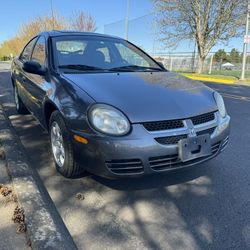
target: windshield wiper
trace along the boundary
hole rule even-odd
[[[115,67],[108,70],[113,71],[127,71],[127,70],[132,71],[141,70],[139,71],[143,70],[147,70],[146,71],[148,70],[163,71],[163,69],[154,67],[139,66],[137,65],[125,65],[127,66]]]
[[[57,67],[64,69],[71,69],[76,70],[87,71],[91,70],[89,71],[94,70],[104,70],[104,69],[97,67],[86,65],[76,64],[78,65],[72,64],[68,64],[70,65],[60,65]]]

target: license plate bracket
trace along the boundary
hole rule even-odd
[[[184,139],[183,139],[178,142],[179,154],[179,158],[184,162],[198,158],[211,155],[211,141],[210,136],[208,133],[207,135],[203,135],[199,136],[191,137]]]

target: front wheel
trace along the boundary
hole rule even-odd
[[[64,121],[62,116],[59,111],[54,111],[51,116],[50,119],[49,129],[52,152],[56,167],[58,171],[64,176],[68,178],[72,178],[79,177],[84,171],[75,160],[74,157],[72,139]]]

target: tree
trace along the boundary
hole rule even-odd
[[[25,45],[31,38],[32,38],[39,33],[43,31],[50,30],[60,30],[67,29],[68,25],[66,19],[62,16],[56,13],[52,16],[48,15],[36,17],[28,22],[24,24],[21,25],[18,32],[18,37],[19,37],[23,40]]]
[[[158,13],[157,18],[160,28],[160,32],[162,36],[162,40],[169,46],[176,46],[180,41],[190,39],[195,39],[197,45],[199,57],[199,64],[197,72],[201,73],[203,68],[204,62],[207,55],[213,46],[219,41],[224,42],[228,41],[229,38],[238,36],[243,31],[238,27],[242,27],[243,20],[245,16],[244,10],[247,9],[247,1],[237,0],[152,0]]]
[[[216,62],[224,62],[228,61],[228,56],[224,49],[220,49],[214,54],[214,58]]]
[[[39,33],[43,31],[48,30],[59,29],[57,30],[65,29],[69,26],[68,25],[64,17],[58,14],[56,14],[52,17],[48,15],[37,17],[34,18],[28,22],[23,24],[20,26],[16,36],[4,42],[1,47],[2,54],[6,55],[4,56],[9,56],[10,54],[17,55],[21,52],[22,49],[29,40]]]
[[[84,31],[93,32],[96,30],[96,26],[94,18],[90,15],[85,13],[82,11],[76,11],[74,12],[73,13],[73,18],[71,18],[70,26],[71,29],[83,32]]]
[[[1,57],[10,57],[11,53],[12,55],[16,55],[19,54],[21,49],[23,45],[23,41],[18,37],[14,37],[14,38],[8,40],[4,42],[3,43],[0,48],[1,53]]]
[[[214,54],[214,58],[216,62],[225,62],[236,63],[240,63],[242,59],[242,57],[237,49],[233,48],[230,52],[229,54],[225,52],[225,50],[224,49],[220,49]]]
[[[27,42],[32,38],[39,33],[43,31],[52,30],[60,30],[73,29],[81,31],[96,31],[95,20],[91,15],[87,15],[82,12],[83,11],[73,12],[73,17],[69,20],[65,18],[61,15],[55,12],[53,16],[48,15],[36,17],[32,19],[28,22],[21,25],[15,37],[8,40],[4,42],[0,47],[0,55],[1,57],[5,56],[9,57],[11,53],[12,55],[18,55]]]
[[[235,63],[240,63],[242,60],[242,58],[238,50],[234,48],[233,48],[230,53],[229,56],[229,58],[230,62]]]

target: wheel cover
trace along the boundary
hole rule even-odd
[[[51,126],[51,131],[50,133],[52,150],[54,158],[56,162],[59,167],[63,167],[65,160],[65,152],[63,139],[62,135],[61,130],[58,124],[54,121]]]
[[[19,99],[17,91],[17,89],[15,86],[14,91],[14,97],[17,110],[18,108],[19,110]]]

